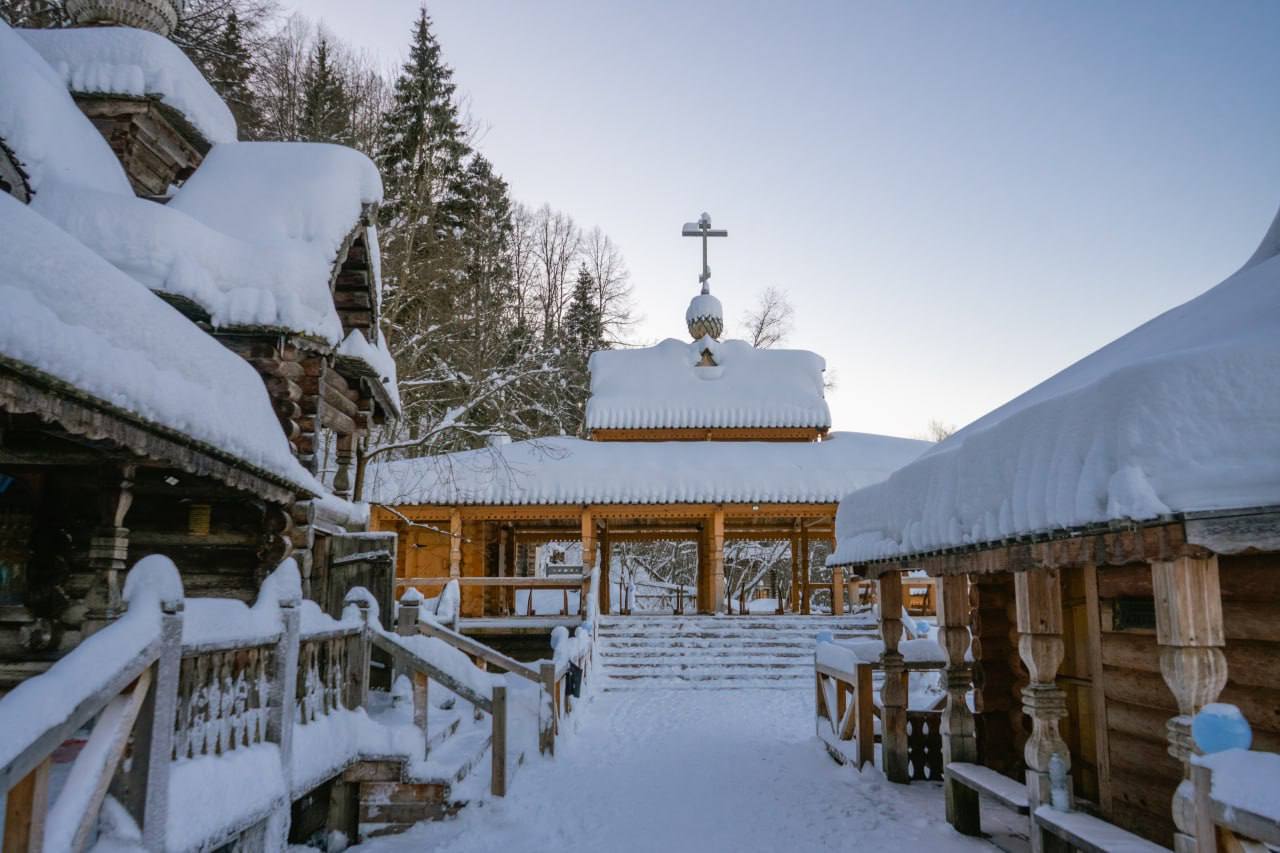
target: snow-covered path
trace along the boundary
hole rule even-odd
[[[516,772],[513,789],[505,800],[472,802],[453,820],[422,825],[403,835],[369,842],[360,851],[448,850],[452,853],[562,853],[576,851],[734,851],[992,851],[990,845],[955,834],[944,821],[941,792],[935,784],[892,785],[873,772],[860,775],[831,761],[813,734],[812,699],[806,690],[653,690],[601,693],[574,714],[579,729],[560,740],[555,760],[534,759]]]

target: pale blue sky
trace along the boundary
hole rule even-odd
[[[516,199],[564,209],[585,225],[599,224],[621,245],[633,274],[645,338],[684,337],[683,311],[697,287],[698,245],[678,237],[681,224],[706,209],[731,236],[712,245],[712,285],[732,322],[767,284],[787,289],[798,313],[790,344],[822,353],[839,381],[831,401],[836,428],[907,435],[921,433],[932,416],[961,426],[1152,316],[1207,289],[1244,263],[1280,206],[1280,2],[785,2],[506,2],[438,0],[427,5],[458,86],[487,130],[478,145],[510,182]],[[292,6],[390,63],[404,56],[417,0],[297,0]]]

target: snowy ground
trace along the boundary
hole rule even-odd
[[[374,841],[356,849],[373,853],[446,849],[454,853],[563,853],[567,851],[819,851],[858,850],[936,851],[993,850],[988,844],[955,834],[945,822],[940,786],[918,783],[908,786],[889,784],[873,771],[860,775],[831,761],[815,737],[811,695],[809,690],[652,690],[598,694],[575,715],[579,729],[561,740],[555,760],[535,759],[517,771],[512,791],[505,800],[473,802],[450,821],[424,824],[403,835]]]

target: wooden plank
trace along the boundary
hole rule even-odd
[[[109,703],[99,716],[87,741],[74,762],[69,775],[70,779],[85,773],[95,774],[95,783],[75,801],[67,799],[77,792],[74,786],[65,786],[50,814],[59,821],[79,819],[71,841],[71,850],[76,851],[84,850],[97,828],[100,808],[116,770],[123,756],[130,735],[152,681],[152,671],[149,667],[140,675],[130,694],[117,697]]]
[[[1029,806],[1026,786],[989,768],[976,764],[964,762],[953,762],[945,767],[944,773],[947,780],[955,782],[992,797],[1019,814],[1028,814]]]
[[[535,683],[540,683],[539,673],[529,665],[518,661],[488,646],[460,633],[431,622],[419,622],[419,631],[423,634],[440,639],[457,649],[469,655],[501,668]]]
[[[62,722],[53,724],[20,753],[7,765],[0,769],[0,790],[7,790],[24,778],[60,745],[91,720],[110,699],[121,693],[147,669],[159,654],[159,641],[152,643],[125,666],[101,688],[83,699]]]
[[[491,709],[492,725],[492,737],[491,741],[492,761],[491,792],[494,796],[506,796],[508,781],[507,729],[508,725],[507,692],[506,685],[494,685]]]
[[[521,589],[561,589],[574,590],[579,589],[588,576],[582,575],[566,575],[561,577],[552,578],[538,577],[519,577],[515,578],[503,577],[417,577],[397,578],[396,587],[424,586],[431,587],[442,587],[455,580],[460,587],[491,587]]]
[[[51,759],[46,755],[15,785],[9,787],[5,800],[3,850],[7,853],[44,853],[44,835],[48,801],[48,784]]]
[[[1089,564],[1082,569],[1085,594],[1085,604],[1087,620],[1087,635],[1085,639],[1091,682],[1091,697],[1099,791],[1100,808],[1104,816],[1111,818],[1111,788],[1107,706],[1105,694],[1105,668],[1102,661],[1101,642],[1101,606],[1098,594],[1098,571],[1095,565]]]
[[[370,637],[371,644],[392,656],[397,666],[401,666],[409,670],[420,672],[437,681],[482,711],[489,712],[491,708],[491,699],[480,695],[466,685],[411,650],[395,642],[392,638],[371,632]]]
[[[1120,850],[1126,853],[1168,853],[1168,849],[1153,843],[1105,821],[1082,812],[1060,812],[1045,804],[1037,809],[1034,816],[1034,823],[1071,844],[1074,848],[1087,853],[1115,853]]]

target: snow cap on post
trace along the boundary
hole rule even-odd
[[[302,598],[302,583],[299,569],[294,559],[290,557],[283,561],[262,583],[258,598],[259,602],[269,601],[282,606],[297,606]]]
[[[144,602],[154,602],[166,610],[179,609],[184,598],[184,591],[179,572],[173,562],[167,557],[157,554],[144,557],[135,564],[126,577],[122,593],[123,600],[132,607]]]

